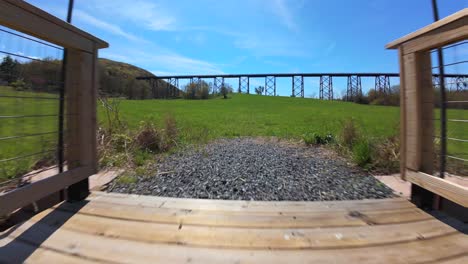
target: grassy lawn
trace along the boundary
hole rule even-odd
[[[38,117],[4,118],[6,116],[45,115],[58,115],[58,100],[52,100],[28,98],[12,98],[0,97],[0,128],[0,160],[10,159],[16,157],[24,156],[55,149],[57,134],[49,134],[16,138],[11,137],[57,131],[57,116],[45,117]],[[0,162],[0,180],[15,176],[29,171],[34,165],[38,161],[44,158],[44,154],[38,154],[27,157]],[[57,97],[56,95],[44,93],[26,92],[17,92],[8,87],[0,87],[0,96],[42,97]],[[49,156],[56,154],[53,152],[48,152]]]
[[[142,120],[151,120],[157,123],[162,121],[164,116],[169,114],[175,117],[181,133],[181,140],[185,143],[201,143],[217,138],[243,136],[273,136],[284,138],[300,139],[304,133],[313,132],[337,135],[340,131],[342,122],[347,119],[352,118],[356,121],[362,133],[369,138],[384,138],[398,133],[399,117],[399,107],[364,105],[346,102],[284,97],[270,97],[254,95],[246,95],[232,94],[231,99],[225,100],[220,98],[209,100],[146,100],[142,101],[128,100],[120,100],[121,116],[131,129],[137,129]],[[463,139],[468,138],[468,124],[460,122],[448,122],[448,137]],[[468,159],[468,142],[448,141],[448,154]],[[468,119],[468,111],[450,109],[447,113],[448,119]],[[435,135],[439,135],[439,109],[434,109]],[[104,117],[102,109],[100,109],[100,120]],[[449,163],[454,161],[448,159]]]
[[[337,133],[343,120],[350,118],[354,118],[362,128],[363,133],[373,136],[388,136],[394,134],[399,121],[399,108],[395,107],[369,106],[343,102],[283,97],[271,97],[252,95],[243,95],[233,94],[231,99],[193,100],[146,100],[142,101],[126,100],[121,100],[120,106],[122,118],[129,124],[130,128],[137,128],[141,120],[150,120],[161,121],[163,116],[169,114],[174,116],[182,133],[182,140],[189,142],[196,142],[202,139],[213,139],[222,137],[245,136],[275,136],[283,138],[299,138],[307,132]],[[104,116],[101,108],[100,115],[102,121]]]
[[[396,134],[399,121],[399,107],[393,107],[362,105],[344,102],[284,97],[272,97],[234,94],[227,100],[219,98],[208,100],[120,100],[120,110],[122,118],[132,130],[138,128],[142,120],[152,120],[157,123],[162,122],[164,116],[170,114],[176,119],[180,134],[181,143],[201,143],[217,138],[243,136],[273,136],[292,139],[300,139],[304,133],[312,132],[338,134],[344,120],[354,117],[363,134],[371,138],[387,137]],[[1,118],[0,126],[0,160],[41,152],[55,148],[57,134],[5,139],[7,137],[57,131],[57,116],[36,118]],[[56,115],[58,111],[58,100],[21,99],[0,97],[0,116],[23,115]],[[0,181],[28,171],[42,156],[37,155],[29,157],[0,163]],[[468,124],[449,122],[448,127],[449,137],[468,138]],[[0,87],[0,95],[14,96],[53,97],[58,96],[52,94],[25,92],[16,92],[7,87]],[[449,141],[449,153],[467,153],[467,143]],[[448,118],[468,120],[468,110],[448,110]],[[103,107],[98,108],[100,123],[105,121]],[[436,120],[439,114],[437,109],[435,113]]]

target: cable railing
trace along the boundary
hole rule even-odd
[[[65,116],[59,112],[59,103],[64,100],[59,91],[63,89],[62,70],[62,58],[64,49],[52,44],[10,29],[0,27],[0,179],[0,192],[22,186],[32,179],[33,175],[43,174],[51,170],[50,174],[57,174],[56,168],[64,167],[57,158],[60,152],[64,152],[65,146],[58,141],[59,136],[67,132],[59,126],[59,119],[72,114],[68,112]]]
[[[435,116],[434,118],[436,130],[434,134],[434,148],[436,152],[436,165],[437,175],[443,178],[446,173],[462,176],[468,176],[468,78],[442,78],[434,78],[435,105],[441,109],[434,112]],[[458,74],[465,74],[468,70],[468,63],[467,56],[462,51],[468,47],[468,41],[463,41],[443,48],[443,55],[452,58],[451,63],[443,63],[444,71]],[[435,66],[431,68],[438,70],[432,73],[439,73],[440,66]],[[439,61],[433,59],[433,65]],[[440,86],[443,80],[444,86]],[[441,133],[443,129],[445,129],[445,133]]]

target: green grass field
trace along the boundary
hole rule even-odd
[[[137,129],[141,120],[150,120],[161,124],[165,115],[172,115],[176,120],[181,133],[181,140],[185,143],[202,143],[217,138],[243,136],[272,136],[290,139],[301,139],[305,133],[313,133],[338,135],[341,129],[343,121],[351,118],[355,120],[362,134],[368,138],[376,140],[399,134],[399,107],[366,105],[337,101],[325,101],[313,99],[232,94],[230,99],[226,100],[219,98],[208,100],[146,100],[142,101],[128,100],[120,100],[121,118],[129,125],[130,129]],[[468,124],[461,122],[448,122],[448,137],[463,139],[468,138]],[[448,141],[448,154],[463,158],[468,159],[468,142]],[[468,110],[450,110],[446,111],[448,119],[468,120]],[[439,112],[437,108],[434,112],[435,126],[435,135],[439,135]],[[105,119],[101,108],[100,109],[100,120]],[[449,165],[459,161],[448,160]]]
[[[0,120],[0,161],[0,180],[18,175],[29,171],[34,165],[38,161],[42,159],[46,156],[53,157],[55,149],[57,134],[47,134],[36,136],[27,136],[27,135],[53,132],[57,132],[58,122],[56,116],[44,117],[23,117],[33,115],[58,115],[58,100],[36,99],[37,97],[42,98],[58,97],[56,95],[44,93],[22,92],[13,91],[10,87],[0,87],[0,116],[3,116]],[[7,96],[36,97],[34,98],[22,98],[4,97]],[[12,119],[11,116],[24,116]],[[23,156],[29,157],[14,159]],[[44,154],[38,154],[42,152],[47,152]]]
[[[354,117],[363,134],[370,138],[382,138],[398,133],[397,128],[399,121],[399,107],[393,107],[362,105],[352,103],[311,99],[232,94],[228,100],[219,98],[208,100],[119,100],[121,117],[129,126],[131,130],[137,129],[141,121],[148,120],[160,123],[165,115],[171,115],[176,119],[180,134],[181,143],[201,143],[217,138],[243,136],[272,136],[291,139],[300,139],[304,133],[312,132],[338,134],[344,120]],[[53,134],[31,137],[4,139],[7,137],[57,131],[57,117],[43,117],[41,118],[1,118],[0,126],[0,160],[41,152],[55,148],[57,134]],[[19,99],[0,97],[0,116],[58,114],[58,100]],[[42,156],[36,155],[29,157],[5,162],[1,162],[0,179],[16,176],[29,170]],[[468,124],[449,122],[448,131],[450,137],[467,138],[468,132]],[[17,92],[5,87],[0,87],[0,95],[46,97],[56,97],[56,95],[26,92]],[[449,153],[467,153],[467,143],[457,143],[449,142]],[[468,120],[468,110],[448,110],[448,118]],[[102,106],[98,106],[100,124],[105,125],[105,116]],[[438,119],[438,111],[435,111],[435,118]]]
[[[222,137],[245,136],[275,136],[283,138],[299,138],[307,132],[337,133],[343,120],[350,118],[354,118],[362,128],[363,132],[371,136],[388,136],[395,133],[399,118],[399,108],[395,107],[370,106],[334,101],[324,101],[311,99],[280,97],[270,97],[254,95],[243,95],[233,94],[230,99],[225,100],[220,98],[208,100],[146,100],[142,101],[128,100],[121,100],[120,107],[123,120],[127,122],[131,128],[137,128],[141,120],[150,120],[161,121],[164,115],[170,114],[174,116],[182,133],[183,140],[190,142],[197,142],[200,138],[207,139],[213,139]],[[103,115],[101,110],[100,116],[102,121]]]

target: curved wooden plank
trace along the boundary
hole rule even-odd
[[[79,210],[80,214],[144,222],[149,222],[173,224],[216,226],[235,227],[278,228],[286,228],[337,227],[371,225],[412,222],[431,219],[432,217],[418,208],[408,208],[392,210],[370,210],[352,211],[342,210],[332,211],[270,212],[263,212],[257,213],[253,212],[231,211],[224,211],[222,212],[214,211],[150,207],[138,205],[131,206],[118,204],[108,203],[101,201],[92,201],[83,206],[80,203],[76,204],[64,204],[55,207],[65,211],[75,212]]]
[[[409,208],[417,208],[405,198],[398,198],[378,199],[343,201],[304,201],[300,202],[292,201],[282,201],[278,202],[268,201],[243,201],[221,200],[196,199],[161,197],[140,195],[109,193],[97,192],[93,192],[91,196],[87,198],[89,201],[104,202],[108,203],[132,206],[138,205],[150,207],[186,209],[197,210],[206,210],[223,212],[230,211],[255,212],[255,213],[266,212],[286,212],[321,211],[354,210],[358,211],[365,210],[383,210]]]
[[[0,263],[22,263],[26,260],[31,263],[53,263],[55,262],[52,260],[60,260],[55,263],[66,263],[72,264],[91,263],[95,263],[95,261],[90,260],[86,258],[81,257],[70,254],[58,252],[56,251],[41,247],[39,247],[23,242],[18,239],[13,239],[9,237],[0,239]]]
[[[70,217],[70,213],[58,210],[52,211],[48,210],[30,219],[30,224],[35,223],[41,225],[45,224],[53,227],[58,224],[60,230],[69,229],[76,232],[151,243],[178,244],[200,247],[229,248],[264,249],[312,249],[372,246],[395,243],[428,238],[455,233],[456,230],[434,219],[421,222],[401,224],[330,228],[291,228],[279,229],[220,227],[186,225],[182,223],[176,224],[164,224],[113,219],[80,214],[76,214]]]
[[[464,254],[468,245],[468,239],[465,235],[457,234],[418,240],[405,243],[388,244],[384,246],[330,250],[245,250],[227,249],[197,248],[179,245],[152,244],[75,232],[61,228],[40,245],[56,251],[77,256],[111,262],[128,263],[313,263],[351,263],[355,262],[364,263],[419,263],[449,259]],[[40,236],[41,232],[49,233],[50,226],[28,222],[10,234],[12,238],[20,238],[31,243],[35,243],[35,237]],[[61,258],[51,258],[48,263],[63,263]],[[35,232],[23,232],[29,229]]]

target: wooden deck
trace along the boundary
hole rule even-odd
[[[420,263],[425,262],[468,263],[468,236],[443,223],[422,211],[406,200],[401,198],[378,200],[324,202],[256,202],[182,199],[101,193],[95,191],[86,201],[74,204],[64,203],[41,213],[25,222],[0,233],[0,262],[65,263],[107,262],[114,263],[305,263],[315,262],[352,263]]]

